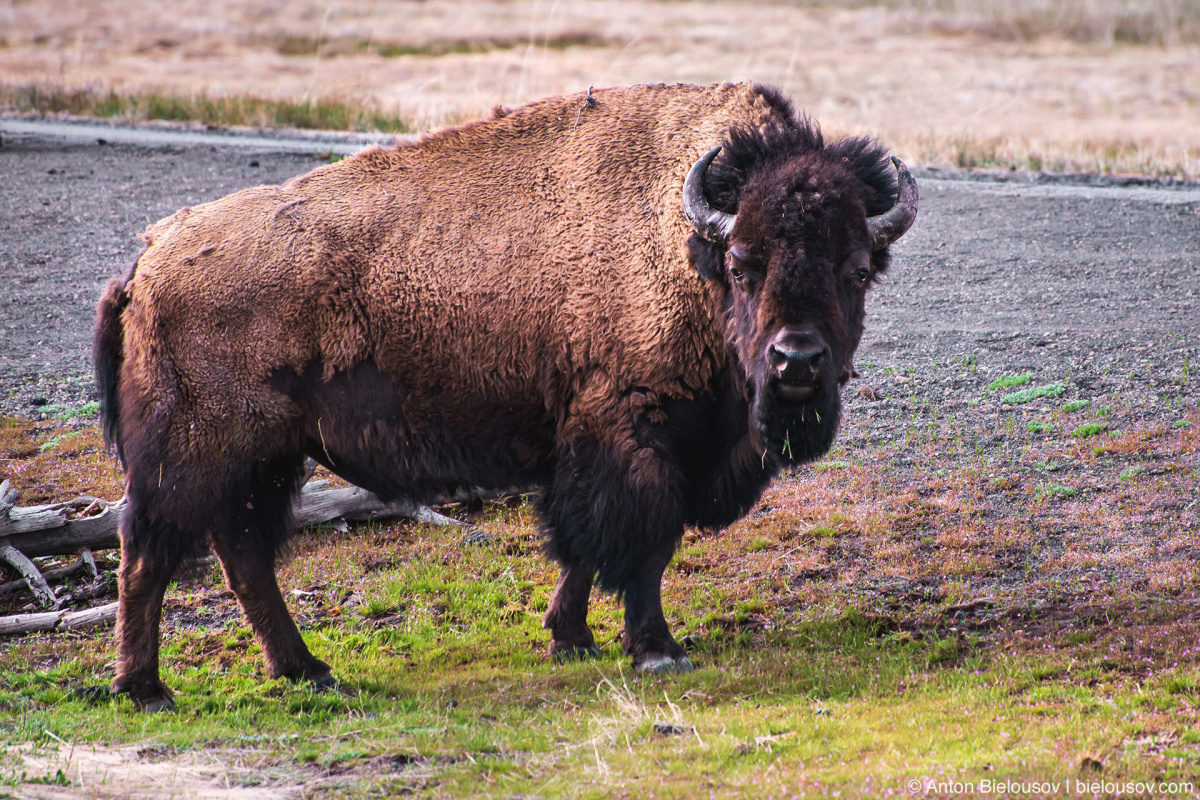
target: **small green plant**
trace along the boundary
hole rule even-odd
[[[1188,420],[1177,420],[1173,425],[1173,427],[1178,428],[1183,428],[1190,427],[1192,423]]]
[[[1003,376],[991,382],[987,387],[988,390],[993,390],[1001,388],[1010,388],[1027,384],[1031,381],[1032,373],[1024,373],[1016,376]]]
[[[1006,404],[1023,404],[1039,398],[1061,396],[1066,390],[1064,383],[1053,383],[1003,395],[1001,401]]]
[[[829,460],[816,463],[811,466],[814,471],[821,472],[832,470],[842,470],[850,468],[852,466],[849,461],[835,460]]]
[[[1087,407],[1090,405],[1090,401],[1085,399],[1078,399],[1076,400],[1069,401],[1063,405],[1063,411],[1068,412],[1068,413],[1077,411]]]
[[[1139,465],[1135,466],[1132,466],[1122,470],[1118,477],[1121,480],[1130,480],[1139,475],[1145,472],[1146,467]]]
[[[959,366],[968,371],[976,371],[977,367],[976,355],[971,355],[967,356],[959,356],[955,359]]]
[[[70,786],[71,782],[66,776],[60,767],[53,776],[48,774],[46,776],[33,778],[26,778],[25,782],[32,784],[63,786]]]
[[[1048,423],[1036,420],[1028,421],[1025,426],[1026,430],[1032,433],[1045,433],[1053,430],[1053,426]]]
[[[1099,434],[1107,429],[1107,424],[1103,423],[1088,423],[1079,426],[1072,431],[1072,436],[1076,438],[1087,438]]]
[[[65,410],[54,415],[56,419],[65,421],[81,417],[94,417],[99,414],[100,408],[98,401],[89,401],[78,408]]]
[[[1049,497],[1056,498],[1070,498],[1078,496],[1079,490],[1074,487],[1056,483],[1049,483],[1045,484],[1040,484],[1037,488],[1035,494],[1038,499]]]

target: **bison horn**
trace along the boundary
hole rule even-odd
[[[915,180],[901,161],[894,156],[890,159],[897,169],[898,191],[896,202],[891,209],[880,215],[869,217],[867,221],[872,250],[880,250],[887,247],[907,231],[917,216],[918,204],[918,190]]]
[[[711,242],[722,245],[727,242],[736,221],[736,216],[715,209],[710,206],[704,196],[704,182],[707,169],[722,148],[716,147],[699,159],[691,168],[685,180],[683,191],[684,213],[699,235]]]

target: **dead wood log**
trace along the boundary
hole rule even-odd
[[[349,521],[364,521],[377,519],[402,517],[432,524],[468,527],[467,524],[441,514],[424,505],[405,500],[384,503],[373,493],[358,487],[339,489],[329,488],[326,481],[311,481],[303,487],[294,509],[294,523],[297,528],[305,528],[340,518]]]
[[[62,630],[74,630],[92,627],[112,621],[116,616],[118,601],[104,605],[79,611],[56,611],[16,615],[7,617],[0,617],[0,636],[43,631]]]
[[[0,539],[6,539],[11,546],[29,559],[45,556],[75,554],[85,550],[113,549],[119,546],[117,523],[125,504],[125,498],[112,502],[85,496],[67,502],[41,506],[17,507],[10,502],[0,508]],[[404,500],[385,503],[372,493],[357,487],[341,489],[329,488],[326,481],[309,481],[299,494],[294,509],[295,526],[305,528],[335,520],[362,521],[401,517],[431,524],[470,527],[464,523],[439,513],[426,505]],[[453,496],[439,498],[440,504],[460,501],[469,498],[494,499],[521,492],[518,486],[501,492],[458,492]],[[0,487],[0,499],[7,495],[16,498],[6,480]],[[101,511],[93,516],[78,516],[91,512],[96,507]]]

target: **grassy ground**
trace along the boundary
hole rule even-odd
[[[126,700],[93,707],[71,696],[71,689],[108,681],[111,632],[31,636],[0,644],[0,795],[55,797],[52,791],[129,792],[129,780],[179,793],[245,796],[935,796],[1031,795],[997,790],[997,782],[1068,782],[1064,794],[1189,797],[1200,786],[1200,597],[1197,594],[1195,487],[1200,466],[1200,409],[1169,404],[1149,419],[1144,408],[1094,405],[1087,392],[1066,383],[1015,373],[985,381],[967,361],[955,366],[977,398],[951,416],[891,390],[890,376],[868,364],[864,384],[894,395],[888,400],[858,400],[841,445],[822,461],[781,479],[747,518],[720,535],[687,534],[664,583],[668,617],[699,669],[689,676],[636,677],[619,653],[620,607],[596,595],[591,620],[605,655],[596,662],[553,664],[540,625],[555,575],[540,556],[534,517],[521,499],[489,507],[472,520],[493,539],[470,547],[459,533],[404,523],[304,532],[280,575],[289,603],[314,653],[332,664],[344,684],[331,694],[264,679],[257,647],[213,564],[201,565],[169,591],[163,647],[166,680],[178,692],[179,710],[154,717],[134,713]],[[2,471],[27,492],[24,503],[70,497],[82,487],[110,496],[120,493],[118,477],[87,418],[6,421],[0,428]],[[878,437],[861,407],[891,419],[890,436]],[[1168,784],[1142,792],[1122,788],[1137,783]]]
[[[757,3],[547,0],[429,0],[421,3],[297,0],[283,4],[180,1],[168,16],[149,0],[67,0],[55,4],[17,3],[0,11],[0,107],[37,112],[67,111],[124,119],[192,119],[207,123],[419,131],[488,114],[492,107],[599,86],[652,82],[752,80],[780,86],[835,134],[875,133],[911,163],[967,167],[1196,176],[1200,166],[1200,0],[1142,3],[1125,0],[954,0],[914,0]]]

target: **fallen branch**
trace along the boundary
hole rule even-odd
[[[58,608],[58,602],[57,598],[38,568],[24,553],[11,545],[7,538],[0,536],[0,557],[16,569],[22,576],[32,592],[42,605],[49,608]]]
[[[117,526],[126,499],[110,503],[104,502],[100,514],[83,518],[70,518],[70,513],[95,503],[95,498],[83,497],[69,502],[45,506],[15,507],[0,519],[0,542],[5,541],[27,558],[78,553],[83,549],[96,550],[112,549],[119,546]],[[430,507],[408,501],[384,503],[373,494],[361,488],[336,489],[327,487],[321,480],[307,484],[299,496],[294,512],[296,527],[305,528],[341,518],[350,521],[403,517],[434,524],[464,527],[463,523],[433,511]]]
[[[6,617],[0,617],[0,636],[43,631],[62,630],[76,630],[92,627],[109,622],[115,619],[119,602],[114,602],[105,605],[79,611],[57,611],[17,615]]]
[[[118,546],[117,521],[125,504],[124,498],[112,503],[88,495],[61,503],[27,507],[15,507],[12,503],[17,495],[6,480],[0,487],[0,537],[6,538],[11,546],[29,558],[53,555],[75,554],[84,549],[111,549]],[[80,514],[95,507],[101,508],[100,513],[92,517],[72,518],[71,513]]]
[[[364,521],[387,518],[408,518],[427,523],[469,528],[467,524],[441,514],[424,505],[405,500],[384,503],[374,494],[364,489],[356,487],[340,489],[328,488],[326,481],[312,481],[303,486],[294,508],[294,523],[297,528],[306,528],[340,518],[349,521]]]
[[[68,565],[44,571],[40,573],[47,583],[52,583],[80,572],[86,567],[84,559],[80,558]],[[23,579],[0,583],[0,597],[28,587],[28,583]],[[98,577],[98,572],[93,571],[93,578]],[[93,559],[92,564],[96,564]]]

